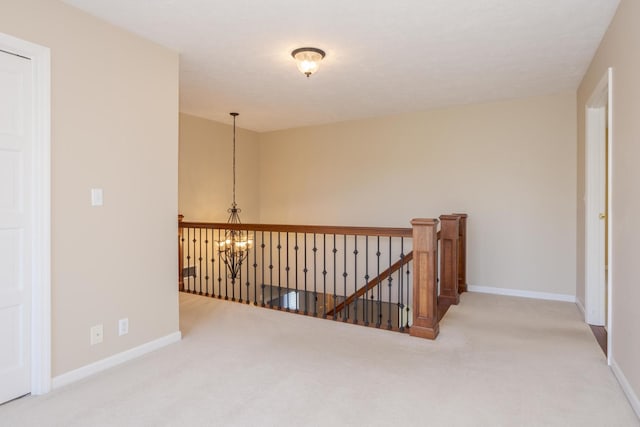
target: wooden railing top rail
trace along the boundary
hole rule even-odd
[[[412,238],[412,228],[376,227],[327,226],[317,225],[295,225],[273,224],[241,224],[219,223],[179,221],[179,228],[200,228],[211,229],[234,230],[285,232],[347,235],[370,236],[395,237],[401,237]]]

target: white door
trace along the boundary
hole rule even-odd
[[[585,319],[588,324],[600,326],[610,325],[606,318],[612,314],[605,308],[610,307],[610,291],[607,286],[611,287],[611,272],[606,269],[606,254],[608,254],[610,265],[612,260],[611,252],[606,250],[611,248],[611,234],[605,234],[605,226],[611,231],[611,220],[605,221],[611,213],[611,181],[611,156],[606,154],[611,152],[612,137],[611,133],[612,115],[612,70],[608,69],[588,100],[585,113],[586,125],[585,133],[586,150],[585,226]]]
[[[32,120],[31,90],[33,82],[31,60],[0,51],[0,403],[31,392],[31,233],[32,227],[31,202]]]

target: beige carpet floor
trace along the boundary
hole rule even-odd
[[[401,334],[344,324],[184,294],[180,296],[183,341],[40,397],[28,397],[0,406],[0,426],[528,426],[636,426],[640,424],[605,361],[604,356],[574,304],[489,295],[465,293],[459,306],[451,307],[441,324],[441,334],[436,341],[421,340]]]

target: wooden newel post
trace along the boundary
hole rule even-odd
[[[440,299],[449,304],[458,304],[460,299],[458,289],[458,283],[459,279],[458,274],[459,227],[460,217],[456,215],[440,215],[441,226],[440,247],[441,251],[440,258]]]
[[[437,236],[437,219],[413,219],[411,223],[413,227],[412,237],[413,241],[413,260],[414,264],[413,283],[413,323],[410,329],[410,335],[424,338],[435,339],[439,332],[437,301],[437,261],[438,257]]]
[[[458,289],[459,293],[467,292],[466,265],[466,239],[467,219],[468,215],[461,213],[453,213],[460,217],[459,231],[458,252]]]
[[[184,291],[183,267],[183,247],[182,243],[183,237],[183,231],[182,224],[184,216],[180,214],[178,217],[178,277],[179,291]]]

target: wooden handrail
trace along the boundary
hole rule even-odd
[[[360,297],[373,288],[384,281],[391,275],[413,259],[413,251],[410,251],[408,254],[378,275],[378,276],[371,280],[364,286],[348,297],[342,302],[327,312],[327,317],[342,310],[346,306],[352,303],[355,299]]]
[[[263,231],[284,232],[310,233],[325,234],[349,235],[368,236],[399,237],[412,238],[412,228],[378,227],[327,226],[319,225],[296,225],[274,224],[238,224],[224,223],[192,222],[182,221],[179,226],[182,228],[197,228],[210,229],[233,230]]]

